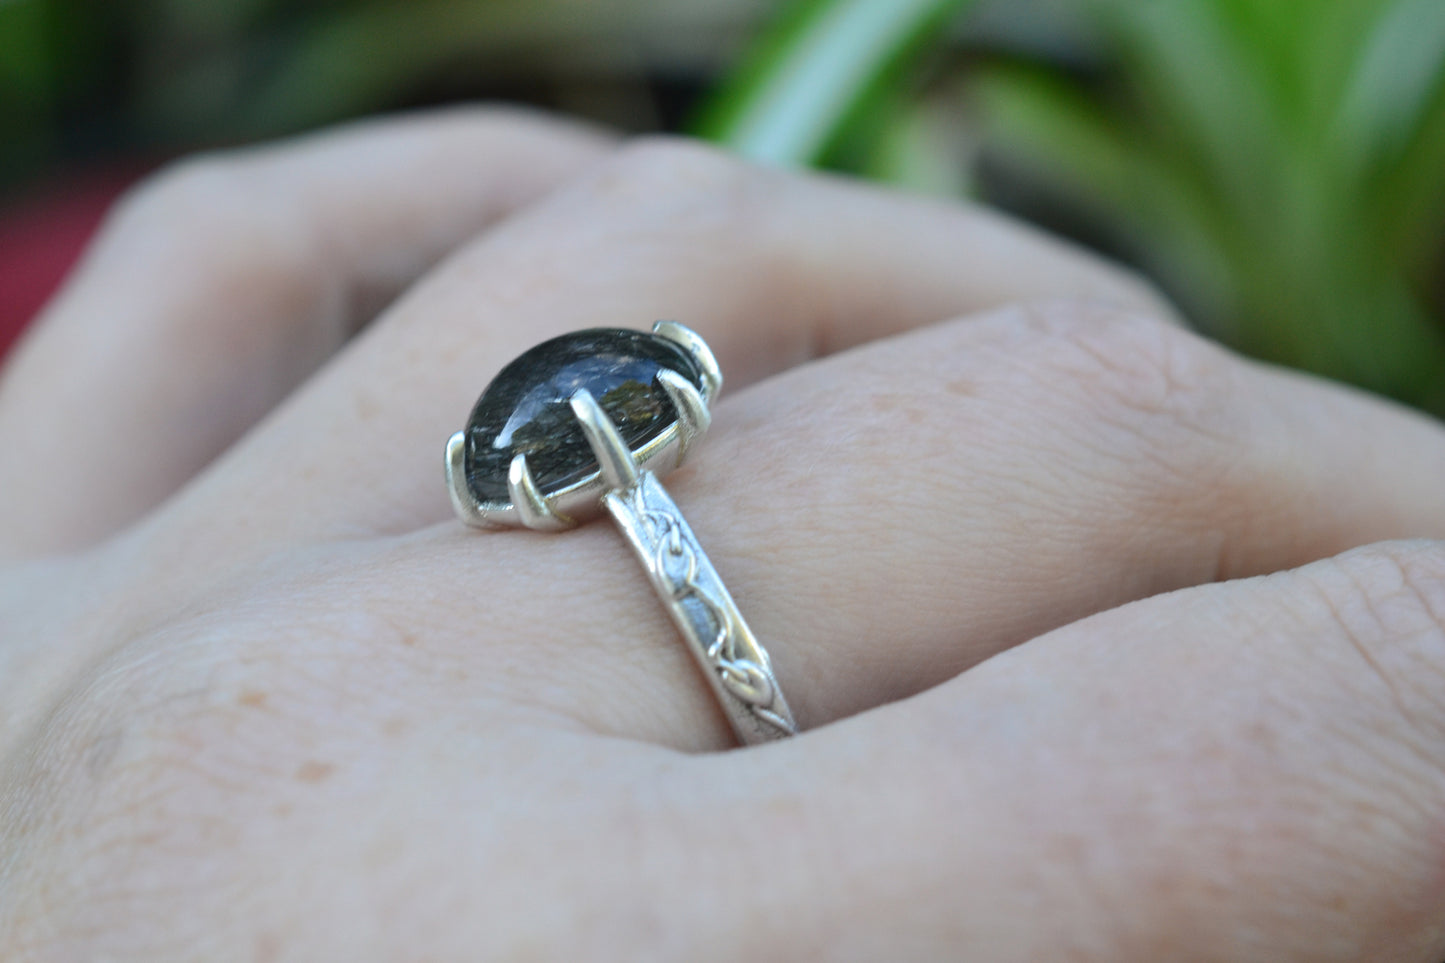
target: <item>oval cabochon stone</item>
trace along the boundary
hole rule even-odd
[[[466,476],[473,494],[482,502],[509,502],[507,480],[510,464],[516,454],[524,453],[536,484],[543,494],[556,492],[598,470],[597,462],[568,402],[578,388],[587,388],[612,420],[630,449],[635,452],[676,423],[677,413],[668,395],[654,380],[661,369],[672,369],[702,389],[702,372],[682,347],[654,334],[625,329],[590,329],[556,337],[529,350],[505,367],[488,386],[474,408],[466,426]]]

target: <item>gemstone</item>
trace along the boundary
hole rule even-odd
[[[473,494],[482,502],[509,502],[507,478],[514,455],[524,453],[533,478],[542,494],[554,493],[598,471],[598,463],[569,405],[570,397],[584,387],[595,397],[633,453],[663,434],[679,418],[668,394],[654,378],[660,370],[671,369],[702,389],[703,379],[699,366],[681,346],[657,335],[624,329],[590,329],[557,337],[532,348],[505,367],[487,387],[471,413],[466,429],[466,477]]]

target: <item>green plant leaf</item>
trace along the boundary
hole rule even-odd
[[[1129,81],[1129,89],[1149,123],[1159,149],[1173,154],[1173,163],[1187,167],[1214,193],[1214,201],[1244,223],[1278,221],[1272,209],[1286,188],[1280,157],[1297,132],[1273,110],[1273,89],[1256,50],[1241,42],[1228,8],[1217,0],[1172,0],[1166,3],[1135,3],[1126,1],[1107,3]]]
[[[879,106],[879,120],[867,141],[866,148],[859,170],[866,177],[914,192],[941,197],[956,198],[971,195],[975,189],[973,179],[978,143],[977,133],[960,103],[962,92],[954,87],[930,96],[910,98],[900,91]]]
[[[1412,143],[1392,169],[1376,178],[1375,205],[1376,222],[1384,249],[1406,266],[1419,270],[1427,259],[1439,259],[1445,246],[1445,88],[1436,92],[1434,105],[1422,118]]]
[[[1388,5],[1368,36],[1339,110],[1334,130],[1339,150],[1359,170],[1399,156],[1413,140],[1445,81],[1445,4],[1439,0],[1398,0]]]
[[[751,158],[780,165],[797,166],[817,164],[863,102],[876,95],[891,75],[972,0],[808,0],[795,8],[757,46],[747,66],[706,107],[694,130]]]
[[[1229,258],[1235,246],[1231,225],[1189,168],[1173,163],[1169,155],[1156,150],[1142,133],[1106,111],[1071,82],[1041,69],[1000,64],[982,72],[969,85],[980,105],[986,139],[992,151],[1029,178],[1051,185],[1050,199],[1107,228],[1135,259],[1162,279],[1191,315],[1225,337],[1236,333],[1228,326],[1236,311],[1231,290],[1238,269]]]
[[[34,114],[43,112],[50,105],[54,83],[53,42],[49,4],[44,0],[0,0],[0,101],[8,108]]]
[[[5,147],[0,153],[0,185],[42,163],[53,144],[57,72],[53,31],[52,11],[47,0],[0,0],[0,142]]]
[[[1441,245],[1445,195],[1445,92],[1410,69],[1413,110],[1386,163],[1374,160],[1370,176],[1350,176],[1330,131],[1356,63],[1382,0],[1170,0],[1151,3],[1100,0],[1112,67],[1107,82],[1085,86],[1052,69],[987,71],[980,84],[991,149],[1011,152],[1016,170],[1034,170],[1068,209],[1088,212],[1095,226],[1117,237],[1209,328],[1249,352],[1352,382],[1424,406],[1445,386],[1445,340],[1409,279]]]
[[[1445,82],[1445,5],[1436,0],[1393,0],[1386,7],[1368,34],[1331,129],[1333,145],[1350,179],[1346,186],[1371,208],[1379,242],[1404,263],[1414,265],[1439,252],[1441,219],[1445,214]]]
[[[569,60],[574,52],[606,53],[639,15],[635,5],[618,0],[575,2],[556,0],[409,0],[404,4],[385,2],[347,3],[294,19],[283,32],[254,39],[229,51],[230,61],[220,57],[168,73],[152,95],[155,116],[162,125],[184,124],[198,115],[185,106],[197,102],[189,91],[227,88],[227,76],[240,75],[247,83],[230,85],[243,93],[240,102],[228,106],[229,136],[257,138],[328,123],[347,116],[392,108],[417,85],[484,59],[493,75],[504,72],[526,77],[548,73],[536,64],[541,59]]]

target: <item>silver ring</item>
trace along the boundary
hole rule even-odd
[[[700,336],[678,322],[661,321],[648,333],[623,329],[594,329],[563,335],[534,347],[503,369],[481,395],[464,430],[453,435],[447,444],[446,475],[453,504],[461,520],[482,528],[523,526],[548,532],[569,528],[599,514],[604,506],[631,545],[715,693],[741,743],[752,744],[796,734],[796,725],[772,669],[768,654],[751,631],[692,531],[657,477],[678,467],[710,424],[710,405],[722,387],[722,374],[710,349]]]

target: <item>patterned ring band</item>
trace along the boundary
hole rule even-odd
[[[560,336],[527,351],[501,371],[478,400],[465,429],[450,437],[445,467],[453,504],[463,521],[480,527],[521,526],[541,530],[569,529],[606,508],[638,555],[657,592],[710,683],[739,739],[747,745],[795,734],[796,727],[765,650],[752,633],[682,515],[656,476],[678,467],[710,424],[710,405],[721,388],[722,374],[710,349],[699,335],[677,322],[662,321],[649,334],[625,329],[593,329]]]

